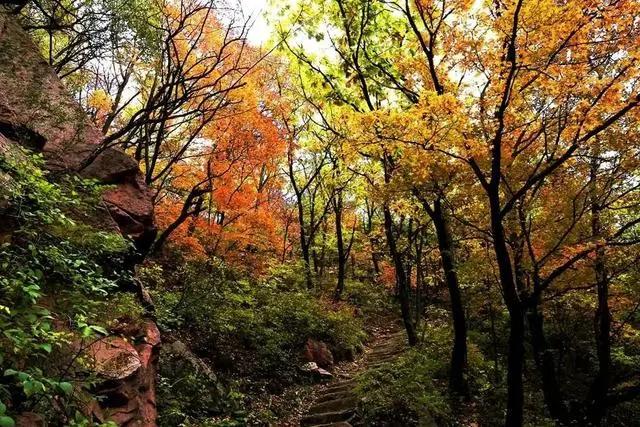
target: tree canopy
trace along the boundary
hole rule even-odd
[[[163,335],[190,343],[192,353],[228,370],[229,377],[264,381],[279,392],[298,381],[283,365],[295,364],[307,339],[325,340],[337,355],[352,357],[362,348],[369,325],[400,322],[410,349],[406,356],[362,377],[358,391],[378,396],[361,401],[366,424],[397,419],[408,425],[501,425],[632,425],[640,412],[640,297],[638,261],[640,209],[640,3],[636,0],[361,0],[271,1],[263,17],[246,15],[239,4],[214,0],[35,0],[11,9],[103,137],[76,173],[90,167],[106,150],[121,149],[135,160],[154,207],[158,232],[153,241],[126,256],[131,282],[151,291]],[[0,380],[0,399],[13,411],[35,408],[20,359],[34,348],[47,353],[64,339],[53,335],[43,295],[19,276],[2,281],[0,325],[13,332],[37,324],[28,337],[12,332],[0,339],[13,343],[14,352],[0,357],[7,378],[17,377],[25,388],[18,394],[15,380]],[[239,404],[213,378],[193,380],[178,390],[175,373],[161,370],[161,423],[203,422],[215,416],[228,420]],[[60,229],[71,207],[45,214],[53,198],[73,205],[76,185],[37,174],[37,193],[28,197],[21,184],[6,197],[16,206],[27,197],[32,215],[16,210],[17,232],[1,255],[9,260],[27,251],[38,230]],[[76,253],[72,244],[56,233],[44,239],[66,244],[57,257],[87,264],[90,278],[101,274],[102,253],[117,250],[99,245]],[[73,298],[101,299],[109,286],[127,287],[105,272],[105,279],[79,281]],[[1,171],[22,178],[42,166],[37,158],[28,164],[0,163]],[[258,46],[249,40],[255,19],[264,19],[272,33],[268,43]],[[187,398],[191,387],[212,391],[209,412]],[[71,398],[65,382],[52,382],[39,368],[39,383],[65,389],[56,393]],[[253,397],[259,387],[240,381],[239,390]],[[39,241],[33,263],[52,247]],[[257,362],[240,362],[249,354],[257,355]],[[8,419],[0,405],[0,425]]]

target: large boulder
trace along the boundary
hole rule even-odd
[[[156,386],[157,364],[160,347],[160,334],[154,322],[148,321],[138,325],[127,324],[119,336],[109,337],[92,344],[84,351],[93,369],[104,381],[98,387],[97,393],[105,397],[99,403],[95,402],[90,409],[94,417],[102,421],[113,421],[120,426],[154,426],[157,415],[156,402]]]
[[[133,240],[140,249],[145,249],[151,243],[156,232],[153,217],[153,206],[150,192],[144,182],[135,161],[122,151],[114,148],[103,150],[95,157],[103,135],[92,123],[78,104],[69,95],[59,79],[40,54],[39,50],[12,16],[2,13],[0,8],[0,132],[6,139],[43,153],[48,169],[58,172],[76,172],[85,177],[95,179],[104,184],[115,186],[104,194],[105,214],[98,219],[104,229],[118,229]],[[91,163],[86,160],[96,157]]]
[[[319,366],[323,368],[329,367],[334,364],[334,359],[333,355],[328,346],[324,342],[318,341],[312,339],[308,339],[305,345],[303,356],[307,362],[315,362]]]
[[[95,372],[107,379],[120,380],[127,378],[137,371],[142,365],[139,355],[134,347],[127,341],[120,337],[109,337],[91,344],[87,350],[87,352],[92,362],[92,367]]]
[[[216,375],[208,364],[197,356],[180,340],[176,340],[162,348],[162,351],[170,354],[175,357],[178,357],[189,364],[194,373],[205,377],[210,381],[214,383],[218,381]]]

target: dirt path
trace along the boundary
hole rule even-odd
[[[355,376],[365,370],[374,368],[394,359],[406,349],[406,338],[404,332],[396,326],[384,331],[374,339],[361,359],[354,365],[354,369],[341,374],[342,379],[337,379],[329,383],[317,393],[314,401],[307,414],[300,419],[300,426],[318,427],[322,426],[345,427],[363,425],[357,412],[358,400],[354,392],[354,388],[356,384]]]

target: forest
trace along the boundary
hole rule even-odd
[[[640,426],[640,123],[640,0],[0,0],[0,427],[307,426]]]

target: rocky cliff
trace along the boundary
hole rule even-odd
[[[0,14],[0,132],[7,138],[44,154],[48,168],[53,171],[78,171],[84,162],[95,150],[102,137],[101,133],[91,123],[80,107],[69,95],[53,71],[41,56],[37,48],[11,15]],[[151,197],[140,175],[136,162],[124,153],[114,148],[109,148],[100,154],[89,166],[82,169],[81,173],[84,177],[96,179],[105,184],[114,185],[113,189],[104,194],[104,203],[109,213],[101,219],[105,228],[119,228],[123,234],[132,238],[140,248],[147,245],[155,235]]]
[[[116,149],[106,149],[89,166],[81,168],[87,158],[94,153],[102,137],[79,106],[69,95],[56,75],[41,56],[38,49],[12,16],[0,12],[0,148],[6,149],[15,143],[44,154],[47,169],[55,173],[76,173],[110,186],[103,196],[103,209],[96,219],[96,225],[104,229],[115,230],[132,239],[138,249],[143,250],[153,241],[156,231],[154,224],[151,195],[144,183],[136,162],[123,152]],[[107,398],[88,409],[97,420],[114,420],[118,425],[133,426],[155,426],[155,373],[160,340],[158,329],[151,319],[135,325],[122,325],[122,330],[112,331],[115,335],[97,343],[89,349],[90,356],[94,357],[96,373],[105,380],[99,390]]]

